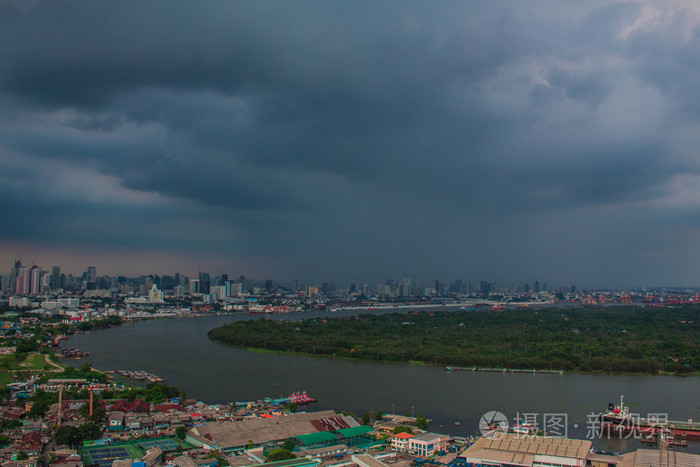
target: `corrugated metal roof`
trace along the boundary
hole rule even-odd
[[[307,446],[326,442],[331,441],[337,441],[338,437],[334,434],[329,432],[320,432],[316,433],[312,433],[293,437],[303,444]]]
[[[374,428],[364,425],[355,427],[347,428],[335,431],[346,439],[351,437],[364,435],[374,431]]]

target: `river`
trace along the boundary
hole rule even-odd
[[[631,410],[645,416],[649,413],[666,413],[669,419],[684,420],[691,418],[700,421],[700,377],[563,374],[511,374],[446,371],[444,367],[409,364],[379,363],[328,358],[250,352],[210,341],[206,332],[215,327],[241,319],[251,319],[248,314],[186,319],[151,320],[74,336],[62,346],[80,348],[90,353],[89,359],[98,370],[145,370],[165,378],[168,384],[178,386],[190,397],[213,403],[261,399],[267,396],[275,397],[304,389],[319,401],[307,410],[335,409],[354,412],[357,416],[370,409],[403,414],[419,413],[432,419],[430,430],[463,436],[477,433],[479,418],[489,410],[504,412],[511,422],[519,415],[536,414],[536,421],[542,426],[545,414],[566,415],[567,435],[584,439],[593,428],[587,417],[606,408],[608,402],[617,401],[622,393]],[[593,444],[600,449],[625,452],[641,446],[638,441],[596,439]],[[354,313],[313,312],[271,315],[271,319],[297,319],[349,315]],[[691,442],[688,451],[700,453],[700,443]],[[79,366],[81,361],[67,361]]]

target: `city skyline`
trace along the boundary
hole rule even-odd
[[[414,274],[427,280],[466,278],[504,283],[540,280],[593,287],[692,286],[699,284],[700,220],[699,100],[693,98],[699,85],[700,6],[686,1],[566,4],[544,1],[511,4],[505,2],[360,4],[293,2],[271,6],[265,3],[141,4],[37,1],[4,3],[0,8],[0,84],[0,189],[6,217],[0,225],[0,265],[11,265],[15,259],[74,270],[93,265],[108,275],[184,271],[237,272],[263,279],[375,283]]]
[[[19,258],[13,262],[13,267],[4,273],[0,267],[0,294],[42,295],[46,291],[64,288],[60,283],[65,280],[71,280],[73,285],[79,289],[82,281],[83,290],[105,288],[97,286],[104,278],[134,280],[152,278],[156,280],[175,279],[166,289],[170,290],[177,285],[177,278],[186,280],[182,285],[193,282],[221,285],[228,283],[245,283],[249,286],[254,283],[267,289],[280,287],[295,290],[311,288],[329,287],[333,290],[361,289],[366,288],[374,293],[383,294],[382,287],[387,286],[385,294],[389,294],[390,285],[399,296],[419,294],[431,289],[439,293],[443,292],[467,294],[475,293],[489,296],[489,292],[504,293],[529,293],[550,292],[566,290],[573,292],[580,290],[642,290],[698,290],[700,286],[682,286],[670,284],[661,285],[655,284],[624,286],[606,286],[596,287],[579,283],[567,283],[539,278],[534,279],[498,280],[492,278],[460,276],[431,278],[412,274],[382,279],[370,279],[356,278],[348,283],[339,283],[326,279],[317,280],[305,278],[254,277],[238,272],[198,271],[194,273],[183,271],[148,272],[142,271],[135,275],[104,272],[93,266],[79,267],[75,270],[68,270],[56,264],[49,267],[33,261],[30,266]],[[26,278],[22,286],[15,284],[21,268]],[[39,291],[44,286],[44,292]],[[8,281],[13,285],[4,283]]]

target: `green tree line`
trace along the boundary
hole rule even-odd
[[[211,330],[208,336],[213,340],[238,347],[251,348],[380,361],[418,361],[444,365],[572,370],[585,372],[688,373],[700,371],[700,310],[691,307],[677,308],[618,306],[568,309],[520,309],[496,311],[422,312],[404,314],[396,313],[379,315],[365,314],[349,318],[314,319],[292,322],[258,319],[234,322]]]

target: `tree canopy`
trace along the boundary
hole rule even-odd
[[[321,320],[309,319],[297,322],[286,322],[261,319],[240,321],[213,329],[208,333],[211,339],[239,347],[275,350],[359,359],[395,361],[418,361],[444,365],[567,370],[614,373],[628,372],[645,373],[667,372],[683,374],[700,371],[700,310],[692,307],[671,308],[666,307],[615,306],[566,309],[561,308],[438,312],[391,313],[378,315],[366,314],[353,317]]]

